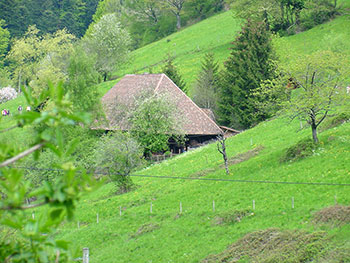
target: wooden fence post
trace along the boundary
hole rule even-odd
[[[89,263],[89,248],[83,248],[83,263]]]

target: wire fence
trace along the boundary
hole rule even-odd
[[[224,182],[237,183],[245,183],[268,184],[275,184],[298,185],[302,185],[335,186],[339,186],[350,187],[350,183],[342,183],[320,182],[309,182],[293,181],[281,181],[259,180],[247,180],[239,179],[217,178],[190,177],[165,176],[157,175],[150,175],[132,174],[127,175],[133,177],[137,177],[157,179],[180,180],[204,181]],[[36,171],[45,171],[60,172],[64,172],[64,169],[42,168],[29,167],[19,166],[14,166],[13,168],[25,170]],[[92,174],[100,176],[116,175],[118,174],[114,174],[102,172],[89,172]],[[78,173],[82,173],[82,171],[78,171]]]

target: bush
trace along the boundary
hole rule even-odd
[[[289,162],[299,160],[312,155],[314,152],[317,146],[312,139],[305,139],[288,148],[286,151],[282,156],[280,160],[282,162]]]
[[[118,189],[117,193],[124,193],[129,191],[132,189],[133,183],[129,175],[134,170],[142,165],[143,161],[142,157],[143,149],[136,140],[131,137],[128,133],[115,132],[101,138],[96,147],[94,154],[94,162],[96,167],[96,171],[100,173],[108,174],[111,181],[115,183]]]
[[[15,89],[10,87],[6,87],[1,89],[0,90],[0,104],[8,101],[13,99],[17,97],[17,93]]]
[[[326,119],[325,121],[320,128],[320,130],[321,132],[338,126],[346,122],[350,121],[350,113],[344,112],[343,112],[339,114],[333,117],[334,118]]]
[[[303,9],[301,16],[302,16],[300,25],[302,30],[304,31],[312,28],[320,24],[322,24],[328,21],[333,18],[337,15],[339,14],[339,12],[338,8],[324,1],[325,2],[319,3],[321,4],[317,3],[309,2],[307,8]]]
[[[289,230],[267,229],[249,233],[234,243],[227,247],[225,251],[216,255],[210,255],[205,259],[200,262],[206,263],[223,262],[229,263],[242,262],[287,262],[291,263],[298,262],[314,262],[314,259],[326,246],[329,243],[325,233],[320,231],[311,233],[298,230]]]

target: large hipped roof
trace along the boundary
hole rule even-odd
[[[121,104],[127,105],[132,104],[133,100],[142,94],[143,91],[148,90],[157,94],[168,94],[170,99],[174,102],[182,120],[182,129],[185,134],[190,135],[216,135],[222,133],[222,131],[214,121],[202,110],[180,89],[175,85],[173,81],[164,74],[144,74],[142,75],[127,75],[123,78],[111,89],[106,93],[102,99],[102,103],[105,110],[106,116],[109,122],[109,130],[121,129],[122,124],[116,122],[113,117],[115,113],[114,109],[115,109],[114,105]]]

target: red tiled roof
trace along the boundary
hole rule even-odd
[[[222,131],[218,125],[203,111],[180,89],[175,85],[173,81],[164,74],[145,74],[141,75],[127,75],[123,78],[111,89],[102,97],[102,104],[105,110],[107,119],[108,119],[111,127],[105,127],[106,130],[112,130],[117,128],[122,129],[127,129],[125,124],[116,122],[113,117],[116,115],[115,109],[115,105],[119,104],[127,106],[132,104],[134,100],[146,90],[150,90],[156,94],[168,94],[179,110],[183,132],[188,135],[216,135],[222,133]]]

